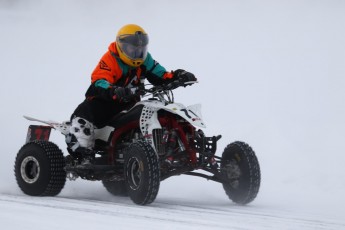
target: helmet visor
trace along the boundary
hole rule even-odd
[[[118,42],[121,49],[125,54],[125,55],[131,59],[135,60],[136,59],[142,59],[146,58],[147,53],[148,37],[146,34],[138,33],[130,35],[122,35],[118,37]]]

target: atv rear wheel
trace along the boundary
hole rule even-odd
[[[128,194],[125,181],[124,180],[120,181],[116,181],[102,180],[102,182],[104,186],[108,192],[115,196],[128,196]]]
[[[62,152],[54,143],[47,141],[43,141],[35,140],[37,141],[30,142],[24,145],[18,152],[15,162],[15,177],[20,188],[25,194],[33,196],[54,196],[60,193],[66,182],[66,172],[64,171],[65,163],[64,157]]]
[[[226,193],[231,200],[236,203],[241,204],[246,204],[254,200],[258,193],[260,185],[261,177],[259,163],[255,154],[251,147],[245,143],[241,142],[234,142],[227,146],[224,151],[222,156],[221,165],[221,172],[224,178],[226,178],[227,182],[223,182],[223,187]]]
[[[150,145],[150,144],[144,141],[140,141],[133,143],[129,146],[127,155],[125,158],[125,178],[127,189],[129,196],[134,203],[142,205],[148,204],[152,203],[155,199],[158,193],[160,182],[160,172],[158,160],[157,156],[154,150]]]

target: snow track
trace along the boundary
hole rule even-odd
[[[329,230],[334,229],[345,229],[345,222],[338,219],[321,215],[276,209],[269,207],[258,207],[254,204],[249,206],[239,206],[230,204],[226,206],[212,205],[185,204],[180,201],[158,201],[148,206],[140,206],[133,204],[128,198],[113,198],[117,201],[94,200],[84,199],[75,199],[63,197],[31,197],[23,195],[18,195],[0,194],[0,223],[8,229],[16,229],[27,227],[34,226],[35,230],[55,228],[60,229],[94,229],[96,225],[98,229],[122,229],[141,228],[145,225],[145,229],[236,229],[278,229],[282,230],[287,229],[325,229]]]

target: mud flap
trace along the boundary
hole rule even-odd
[[[39,140],[48,141],[50,136],[51,130],[52,127],[50,126],[32,125],[30,125],[28,129],[26,140],[26,143],[36,140]]]

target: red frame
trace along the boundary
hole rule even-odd
[[[167,116],[159,118],[160,125],[177,131],[179,136],[185,147],[187,152],[188,152],[190,160],[192,164],[196,164],[197,163],[197,159],[196,152],[193,148],[192,149],[189,142],[188,142],[186,133],[185,129],[190,129],[187,131],[193,135],[194,135],[194,132],[193,132],[195,128],[193,126],[186,122],[184,125],[176,120],[175,116]]]
[[[187,151],[189,155],[190,162],[193,164],[197,164],[197,155],[196,150],[192,149],[191,147],[189,142],[188,142],[186,133],[191,133],[189,134],[194,135],[194,132],[195,128],[190,124],[186,122],[182,123],[182,122],[177,121],[176,116],[171,114],[170,114],[165,115],[158,118],[160,123],[162,127],[166,127],[171,130],[172,129],[176,130]],[[129,132],[129,131],[139,127],[139,121],[133,121],[119,128],[115,129],[113,136],[111,140],[111,145],[109,151],[109,160],[110,162],[114,162],[114,153],[113,155],[116,145],[117,141],[118,141],[122,134]]]

